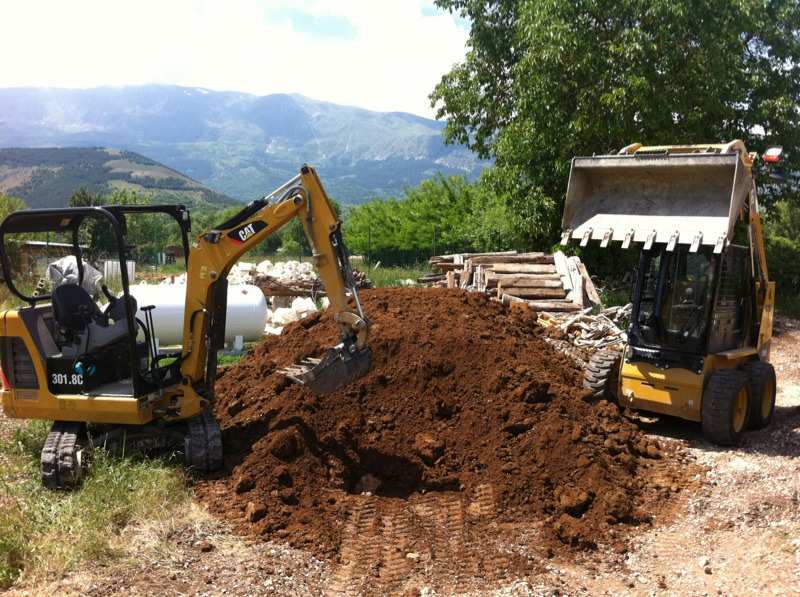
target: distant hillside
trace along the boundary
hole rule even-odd
[[[316,166],[331,195],[342,202],[359,202],[377,196],[393,195],[437,173],[477,176],[486,164],[462,147],[444,145],[441,135],[443,123],[405,113],[381,113],[283,94],[263,96],[172,86],[142,86],[80,90],[41,88],[0,89],[0,147],[89,146],[120,147],[149,156],[229,196],[246,201],[266,193],[297,173],[303,162]]]
[[[181,203],[194,207],[209,205],[224,205],[236,203],[233,199],[208,188],[179,172],[134,152],[104,148],[0,148],[0,191],[24,199],[29,207],[53,207],[66,206],[71,194],[83,186],[93,194],[119,188],[125,188],[150,197],[153,203]]]

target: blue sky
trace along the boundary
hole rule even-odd
[[[0,71],[0,87],[28,85],[74,87],[155,83],[188,85],[261,94],[285,92],[382,111],[405,111],[426,116],[435,114],[426,98],[440,77],[464,57],[468,26],[461,18],[442,12],[429,0],[145,0],[122,2],[108,0],[30,0],[0,3],[0,20],[4,25],[0,41],[0,55],[8,57]]]

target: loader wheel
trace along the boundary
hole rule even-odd
[[[747,425],[749,413],[749,399],[750,391],[748,383],[748,377],[745,372],[734,369],[723,369],[712,374],[703,394],[701,413],[703,434],[710,441],[719,445],[734,445],[738,444]]]
[[[583,387],[591,390],[593,398],[617,401],[617,393],[620,365],[620,353],[612,350],[601,350],[592,355],[584,372]]]
[[[186,464],[199,473],[209,473],[221,469],[223,460],[223,448],[220,428],[213,415],[210,411],[206,411],[187,420],[188,431],[184,441],[184,455]]]
[[[69,490],[77,488],[81,483],[88,469],[89,457],[89,448],[86,439],[86,429],[83,423],[56,421],[52,426],[41,452],[41,476],[43,485],[49,489],[60,489]]]
[[[743,366],[743,370],[748,374],[750,397],[749,420],[749,429],[762,429],[769,425],[774,412],[776,393],[776,379],[774,367],[770,364],[759,361],[752,361]]]

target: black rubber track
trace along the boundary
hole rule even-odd
[[[221,432],[217,422],[209,411],[204,412],[188,420],[188,432],[185,439],[185,460],[188,466],[201,473],[213,472],[220,469],[222,465],[223,450]]]
[[[82,448],[81,441],[84,435],[84,425],[81,423],[56,421],[53,425],[45,441],[41,454],[41,472],[42,482],[45,487],[51,489],[74,489],[80,484],[83,478],[83,469],[78,460],[78,454]]]
[[[742,433],[747,426],[747,420],[739,432],[735,431],[733,422],[735,401],[738,394],[742,387],[747,388],[749,401],[748,375],[743,371],[732,369],[722,369],[712,374],[704,391],[701,412],[703,434],[710,441],[719,445],[737,445],[741,439]]]

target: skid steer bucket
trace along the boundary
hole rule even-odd
[[[670,251],[679,243],[689,245],[694,252],[702,245],[712,245],[718,253],[731,238],[738,215],[752,186],[752,171],[747,156],[733,150],[673,153],[666,149],[660,152],[573,158],[562,223],[564,245],[571,239],[580,239],[582,246],[591,240],[599,240],[604,247],[611,242],[621,242],[625,249],[633,242],[641,242],[647,248],[654,243],[665,243]]]

